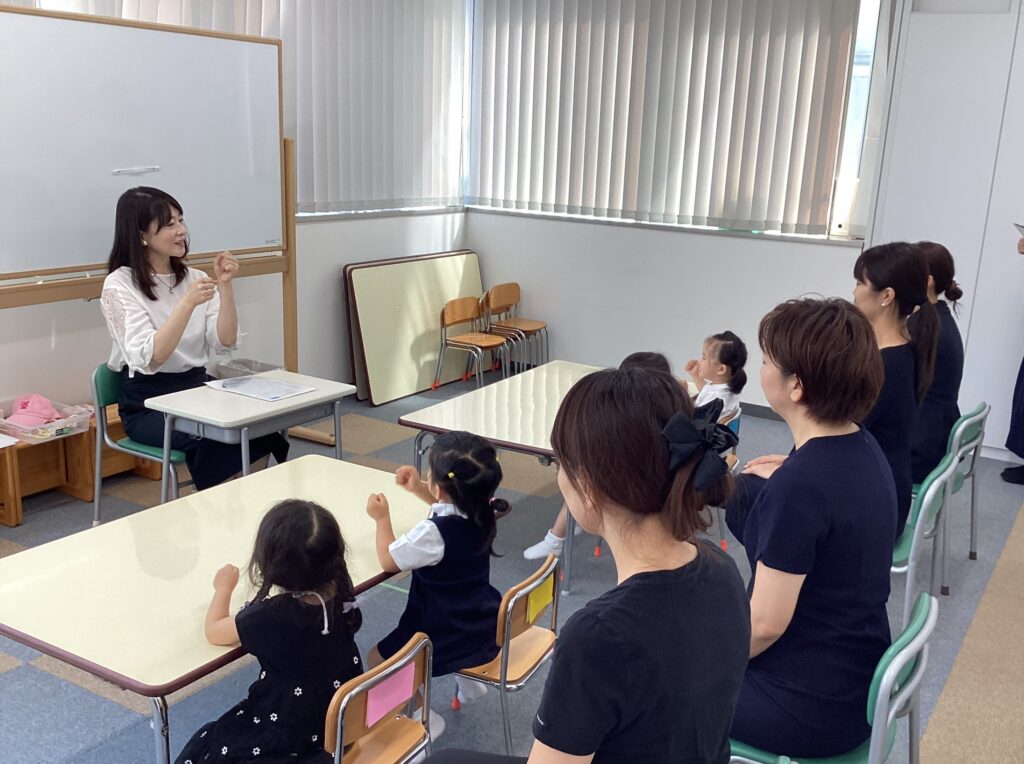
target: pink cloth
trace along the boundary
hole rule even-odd
[[[39,394],[31,394],[17,398],[14,402],[12,414],[5,421],[24,427],[36,427],[61,418],[48,398]]]

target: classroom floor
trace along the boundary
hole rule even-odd
[[[953,498],[949,577],[953,595],[940,598],[940,617],[922,690],[923,722],[927,726],[921,753],[924,762],[1023,761],[1024,742],[1018,731],[1024,705],[1024,651],[1005,649],[1021,628],[1024,597],[1018,584],[1024,571],[1024,513],[1018,521],[1024,487],[1004,484],[997,476],[1004,464],[982,459],[979,469],[980,540],[978,561],[968,561],[968,491]],[[0,637],[0,761],[9,764],[53,762],[148,762],[154,760],[148,701]],[[502,590],[526,577],[538,564],[522,559],[521,550],[543,536],[560,504],[553,469],[525,456],[505,452],[501,459],[506,476],[501,494],[515,505],[512,514],[500,522],[491,579]],[[346,459],[389,471],[411,460],[413,431],[394,424],[398,416],[472,388],[464,383],[456,383],[377,408],[347,400],[342,432]],[[215,718],[244,695],[256,675],[255,662],[248,657],[169,698],[172,757],[200,724]],[[0,557],[89,528],[91,505],[51,491],[25,500],[25,523],[17,528],[0,527]],[[445,717],[448,726],[435,748],[460,747],[497,752],[504,750],[499,699],[494,692],[454,713],[448,706],[455,686],[450,677],[434,683],[433,707]],[[615,583],[614,564],[610,556],[593,557],[594,537],[577,536],[572,593],[560,601],[560,622]],[[364,625],[357,639],[363,654],[392,627],[403,610],[407,581],[395,579],[364,594]],[[105,480],[104,517],[112,519],[156,504],[160,485],[133,475]],[[780,422],[744,416],[739,459],[789,450],[788,432]],[[510,697],[515,753],[526,755],[532,743],[530,724],[544,685],[545,667],[523,691]],[[893,623],[900,622],[904,580],[895,576],[889,614]],[[333,448],[293,439],[292,454],[333,453]],[[907,761],[905,723],[890,761]],[[745,577],[749,571],[738,543],[729,544]],[[922,570],[919,587],[927,583],[927,570]]]

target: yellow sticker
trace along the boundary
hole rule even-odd
[[[545,609],[553,601],[554,593],[555,576],[552,575],[539,587],[530,592],[528,596],[528,622],[532,625]]]

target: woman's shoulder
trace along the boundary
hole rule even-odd
[[[128,266],[122,266],[107,274],[104,279],[103,288],[113,287],[118,288],[136,289],[134,283],[132,271]]]

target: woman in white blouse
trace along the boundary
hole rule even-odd
[[[214,259],[215,280],[185,264],[189,236],[180,204],[169,194],[149,186],[127,190],[118,200],[115,218],[115,234],[100,304],[114,344],[108,366],[121,374],[118,403],[120,416],[129,437],[141,443],[161,447],[163,443],[163,415],[145,408],[146,398],[202,385],[208,379],[206,367],[211,349],[220,354],[236,348],[238,337],[237,311],[233,291],[233,278],[238,268],[236,258],[224,251]],[[185,452],[187,465],[198,489],[214,486],[241,472],[241,447],[174,433],[172,447]],[[253,439],[249,448],[254,470],[264,467],[272,453],[279,462],[287,456],[288,444],[280,434]]]

